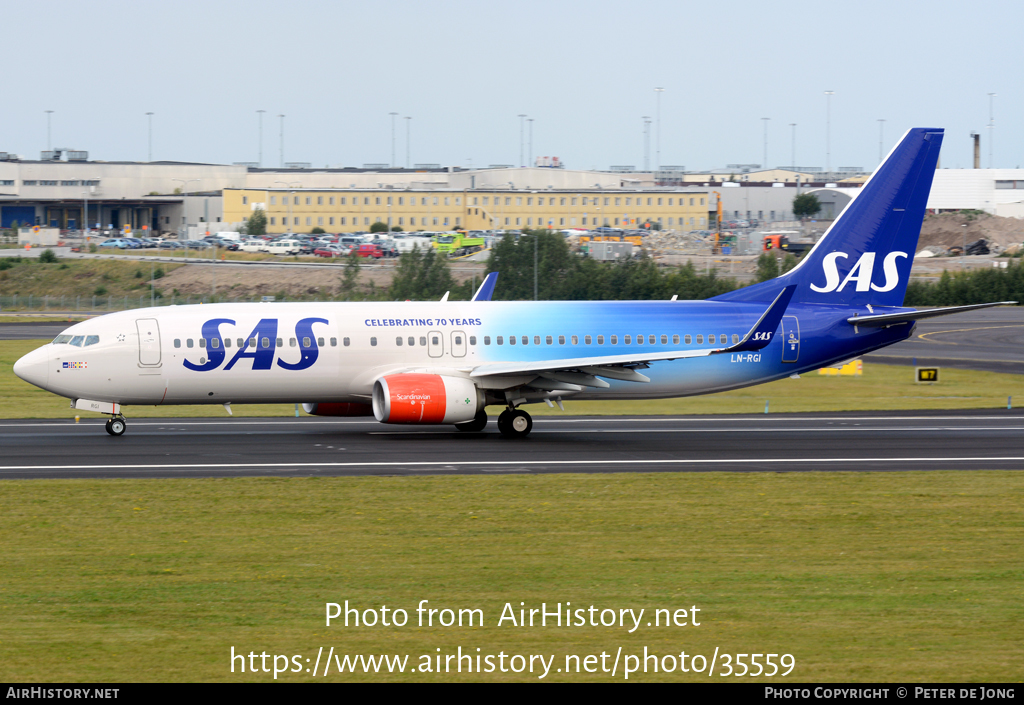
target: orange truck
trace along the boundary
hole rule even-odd
[[[784,252],[800,255],[810,250],[814,246],[814,242],[795,242],[790,239],[789,235],[794,235],[797,233],[783,232],[777,232],[775,233],[764,233],[762,242],[763,244],[762,251],[767,252],[774,250],[780,250]]]

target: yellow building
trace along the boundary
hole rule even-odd
[[[661,224],[663,229],[694,230],[708,228],[708,195],[706,191],[544,190],[355,189],[224,189],[223,194],[223,220],[229,223],[245,222],[255,209],[264,209],[270,233],[308,232],[317,227],[331,233],[368,231],[373,223],[380,222],[408,231],[462,228],[469,230],[544,228],[638,227],[648,221]]]

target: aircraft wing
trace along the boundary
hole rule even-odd
[[[512,375],[535,374],[558,381],[584,386],[607,387],[608,383],[596,378],[601,377],[628,381],[649,382],[649,378],[637,372],[634,367],[646,368],[651,362],[700,357],[717,354],[760,350],[769,344],[793,295],[796,285],[791,285],[782,290],[773,302],[739,343],[725,348],[708,348],[646,353],[640,350],[626,354],[545,360],[529,362],[496,363],[482,365],[472,370],[469,376],[474,378],[497,375]]]
[[[906,323],[922,319],[953,314],[963,312],[991,307],[1015,305],[1019,302],[1011,301],[952,307],[948,307],[896,313],[849,317],[846,322],[859,327],[882,327]]]
[[[498,272],[490,272],[485,278],[471,300],[472,301],[490,301],[495,287],[498,276]]]

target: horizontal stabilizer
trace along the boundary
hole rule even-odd
[[[470,301],[490,301],[495,287],[498,276],[498,272],[490,272],[485,278]]]
[[[998,306],[1017,305],[1016,301],[1006,301],[954,307],[950,307],[864,316],[856,316],[847,318],[847,322],[858,327],[882,327],[935,317]]]

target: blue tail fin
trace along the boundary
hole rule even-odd
[[[715,300],[762,302],[773,301],[785,286],[796,285],[793,302],[852,305],[902,306],[943,136],[942,129],[914,128],[909,130],[818,242],[793,270],[775,279],[717,296]]]

